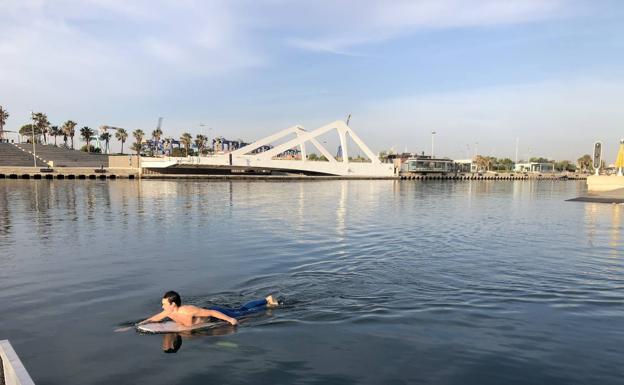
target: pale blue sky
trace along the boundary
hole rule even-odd
[[[406,1],[122,1],[50,1],[0,0],[0,102],[9,112],[8,130],[26,123],[30,108],[47,113],[52,123],[59,125],[68,118],[92,127],[108,124],[152,132],[160,115],[164,118],[164,132],[177,137],[184,131],[198,134],[200,121],[213,128],[212,133],[232,138],[256,139],[297,123],[311,129],[352,113],[351,127],[376,151],[393,147],[397,151],[431,151],[431,130],[436,130],[435,154],[464,159],[475,151],[488,155],[514,157],[516,137],[520,144],[520,157],[539,156],[574,160],[583,153],[590,153],[594,140],[604,140],[606,160],[613,163],[620,137],[624,137],[624,3],[620,1],[529,0],[521,1],[458,0]]]

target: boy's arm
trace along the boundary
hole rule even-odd
[[[234,318],[228,316],[218,311],[205,309],[200,308],[198,312],[197,311],[196,316],[203,317],[212,317],[220,319],[225,321],[233,325],[237,325],[238,321]]]
[[[158,322],[162,320],[167,317],[168,317],[169,313],[168,311],[163,310],[163,311],[153,316],[138,323],[137,325],[141,325],[152,322]]]

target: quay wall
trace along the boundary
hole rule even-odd
[[[604,175],[597,176],[593,175],[587,178],[588,191],[600,193],[601,192],[620,191],[624,191],[624,176],[620,176],[612,175],[608,176]]]
[[[44,168],[32,167],[0,167],[0,179],[115,179],[122,178],[131,179],[138,178],[139,174],[139,170],[135,168],[115,168],[111,167],[102,169],[98,169],[91,167],[60,167],[54,168],[49,171]]]
[[[499,174],[487,173],[435,174],[414,174],[402,173],[398,176],[386,177],[321,176],[297,175],[223,174],[219,175],[201,174],[164,174],[151,172],[147,170],[141,174],[141,168],[111,167],[100,169],[89,167],[59,167],[48,170],[44,168],[26,167],[0,167],[0,180],[5,179],[93,179],[109,180],[120,179],[211,179],[221,180],[225,179],[236,180],[338,180],[364,180],[387,179],[412,180],[585,180],[588,176],[572,174]],[[128,163],[128,157],[124,156],[115,164]]]
[[[499,174],[487,173],[473,173],[429,174],[400,173],[400,179],[405,180],[502,180],[582,180],[586,180],[587,176],[583,175],[569,174],[561,174],[557,173],[551,174],[509,174],[503,173]]]

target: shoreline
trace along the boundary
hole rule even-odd
[[[65,180],[110,180],[123,179],[136,180],[140,179],[153,180],[178,180],[191,179],[222,180],[273,180],[277,181],[300,180],[419,180],[477,180],[500,181],[539,180],[573,181],[586,180],[588,175],[579,175],[563,173],[542,174],[494,173],[490,172],[476,173],[420,174],[401,174],[393,176],[347,176],[325,175],[279,174],[189,174],[163,173],[157,173],[147,169],[142,172],[136,168],[57,167],[52,169],[31,167],[0,167],[0,180],[6,179]]]

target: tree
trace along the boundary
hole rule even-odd
[[[39,132],[38,136],[43,135],[44,142],[47,143],[47,139],[46,134],[47,134],[50,123],[47,118],[47,115],[40,112],[33,114],[33,118],[36,130],[34,131]]]
[[[476,155],[473,161],[477,166],[478,171],[484,171],[489,170],[491,162],[490,158],[479,155]]]
[[[0,140],[4,139],[4,126],[9,116],[9,114],[1,105],[0,108]]]
[[[199,135],[196,135],[195,144],[198,150],[198,154],[201,156],[206,146],[206,145],[208,138],[205,136],[201,134],[197,134]]]
[[[142,149],[142,144],[145,134],[141,129],[137,129],[133,131],[133,135],[135,139],[135,143],[133,144],[132,149],[137,152],[137,155],[139,155]]]
[[[181,137],[180,136],[180,141],[183,145],[186,151],[186,155],[188,158],[189,151],[190,145],[191,147],[192,138],[191,134],[187,133],[183,133]]]
[[[50,136],[54,137],[54,146],[57,146],[57,139],[56,141],[57,136],[61,135],[62,131],[60,130],[58,126],[51,126],[49,130],[49,132]]]
[[[540,157],[531,157],[529,161],[533,163],[551,163],[551,161],[546,158]]]
[[[591,156],[592,155],[586,154],[578,159],[577,158],[577,163],[580,169],[584,172],[591,171],[593,168],[593,161]]]
[[[142,149],[142,144],[139,142],[134,142],[131,149],[135,151],[136,151],[137,156],[139,156]]]
[[[94,153],[101,153],[101,149],[89,144],[90,145],[85,145],[81,147],[80,151]]]
[[[159,143],[163,133],[162,130],[159,128],[158,128],[152,132],[152,137],[153,139],[156,143],[155,148],[156,151],[158,147],[158,141]]]
[[[128,136],[128,134],[125,129],[117,129],[115,136],[116,139],[121,142],[121,154],[123,154],[123,146]]]
[[[68,120],[63,124],[62,129],[64,136],[64,143],[66,148],[67,146],[67,137],[70,137],[71,141],[71,148],[74,149],[74,144],[73,140],[75,133],[75,128],[77,124],[78,123],[71,121],[73,120]]]
[[[31,137],[31,142],[34,142],[36,137],[40,137],[41,133],[40,129],[36,126],[34,126],[34,137],[33,134],[33,125],[31,124],[27,124],[22,126],[19,130],[19,134],[23,136],[27,136]]]
[[[110,133],[106,132],[103,132],[99,137],[100,140],[105,142],[105,153],[108,154],[109,152],[109,142],[111,138],[112,137]]]
[[[575,169],[575,165],[571,162],[567,160],[562,160],[564,161],[555,162],[555,169],[558,171],[574,171]]]
[[[500,160],[499,160],[498,164],[505,170],[509,171],[511,170],[514,163],[513,162],[510,158],[505,158]]]
[[[86,150],[87,148],[87,152],[90,152],[90,140],[94,137],[95,133],[92,129],[87,126],[84,126],[80,131],[82,139],[83,138],[87,145]]]

